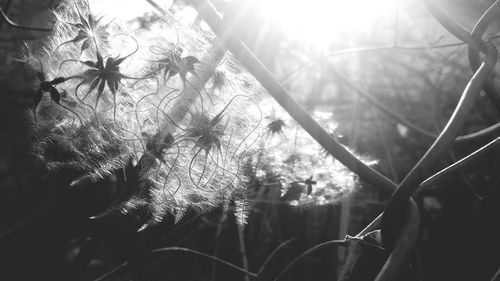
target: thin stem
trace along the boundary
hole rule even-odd
[[[244,225],[243,225],[240,223],[237,224],[240,251],[242,258],[242,260],[243,268],[248,271],[249,269],[248,257],[247,256],[244,233]],[[249,281],[250,280],[248,275],[244,275],[245,281]]]
[[[420,226],[420,216],[418,208],[414,200],[411,198],[409,206],[409,214],[402,228],[400,235],[395,244],[393,249],[386,262],[374,281],[389,281],[398,280],[401,269],[406,268],[410,257],[413,252],[418,235]]]
[[[500,281],[500,267],[496,272],[494,276],[492,277],[491,281]]]
[[[477,159],[481,156],[488,152],[492,149],[496,148],[496,146],[500,144],[500,136],[492,141],[475,151],[451,165],[443,169],[427,179],[421,183],[417,191],[417,192],[421,192],[426,188],[445,177],[454,172],[468,163]]]
[[[1,16],[9,26],[15,28],[19,29],[35,31],[46,32],[51,32],[52,30],[52,28],[43,28],[26,26],[18,24],[10,19],[3,10],[1,6],[0,9],[0,14]]]
[[[283,242],[276,248],[272,251],[270,255],[269,255],[261,266],[258,272],[259,277],[260,276],[269,263],[276,254],[283,248],[296,241],[296,240],[297,239],[293,238]]]
[[[251,277],[256,278],[259,276],[256,273],[250,272],[242,268],[227,261],[220,259],[216,257],[199,251],[181,247],[166,247],[164,248],[159,248],[152,251],[151,252],[152,254],[156,253],[173,252],[186,252],[198,255],[207,258],[225,265],[243,273]]]
[[[103,275],[94,280],[95,281],[102,281],[109,277],[113,274],[117,272],[124,267],[128,265],[128,263],[127,261],[115,267]]]
[[[385,209],[382,221],[382,230],[384,243],[389,249],[394,239],[393,235],[397,234],[399,226],[396,225],[401,223],[407,213],[401,210],[407,210],[407,206],[408,200],[421,182],[428,174],[432,165],[445,153],[453,142],[466,119],[473,106],[475,99],[479,94],[483,85],[493,70],[497,59],[497,53],[495,47],[489,43],[487,57],[478,70],[473,76],[464,90],[462,95],[450,119],[440,135],[420,160],[403,180],[390,199]]]
[[[377,133],[380,141],[381,141],[384,152],[385,155],[389,166],[393,181],[397,182],[399,181],[394,166],[390,151],[388,146],[384,135],[382,132],[379,115],[378,117],[377,115],[375,118],[375,124],[377,129]]]
[[[349,242],[345,240],[332,240],[317,245],[309,249],[302,253],[298,256],[283,269],[273,280],[273,281],[277,281],[280,279],[294,266],[303,258],[317,251],[330,246],[346,246]]]
[[[475,26],[472,32],[470,32],[454,21],[446,12],[441,9],[435,1],[427,0],[423,0],[428,9],[437,21],[447,30],[453,35],[468,44],[469,48],[468,54],[469,56],[469,61],[473,71],[476,71],[479,67],[480,63],[479,52],[487,53],[487,47],[485,42],[481,40],[482,35],[490,24],[496,17],[497,13],[496,8],[499,8],[498,1],[491,5],[489,9],[483,14]],[[500,112],[500,97],[496,91],[493,83],[489,78],[483,85],[488,96],[497,109]]]
[[[371,105],[383,113],[416,132],[426,137],[434,140],[437,136],[429,131],[425,130],[405,119],[405,118],[389,109],[385,105],[381,104],[378,100],[367,93],[353,83],[348,80],[345,76],[338,71],[332,66],[330,69],[332,74],[341,82],[350,88],[356,94],[369,102],[370,106]]]
[[[346,77],[340,72],[336,70],[333,66],[330,66],[330,73],[336,77],[341,82],[352,90],[356,94],[361,97],[378,110],[391,118],[396,121],[404,125],[408,128],[417,133],[429,139],[434,140],[439,136],[409,121],[405,118],[399,114],[393,111],[369,94],[353,83]],[[459,143],[476,140],[477,139],[497,132],[498,129],[500,129],[500,123],[498,123],[489,127],[476,132],[464,135],[459,136],[454,140]]]
[[[474,27],[471,33],[471,37],[478,42],[482,42],[481,39],[483,35],[492,22],[492,21],[497,19],[498,14],[500,6],[500,0],[497,0],[483,14]],[[495,107],[500,111],[500,96],[496,89],[493,79],[488,79],[483,87],[486,93]],[[479,68],[481,61],[479,51],[472,48],[469,43],[468,53],[469,63],[473,71],[475,71]]]
[[[276,79],[271,73],[245,45],[237,38],[237,34],[228,32],[228,27],[235,26],[236,23],[224,23],[215,10],[207,0],[197,0],[193,2],[195,8],[201,16],[224,43],[236,56],[256,79],[259,81],[268,92],[317,142],[349,169],[355,173],[361,178],[386,191],[394,191],[396,184],[370,167],[366,165],[328,134],[288,93],[285,89]]]
[[[456,143],[462,143],[464,142],[476,140],[481,138],[490,136],[496,134],[500,128],[500,122],[497,123],[491,126],[472,133],[458,137],[457,136]]]
[[[6,0],[3,4],[4,5],[3,7],[4,13],[8,13],[9,8],[10,9],[12,2],[12,0]],[[0,21],[0,29],[3,25],[3,21]],[[0,8],[2,8],[1,5]]]
[[[369,53],[387,51],[417,51],[446,48],[463,46],[468,44],[464,42],[458,42],[456,43],[452,43],[436,45],[416,46],[396,46],[393,44],[389,46],[369,47],[358,47],[346,49],[329,53],[324,56],[329,58],[344,55],[362,53]],[[302,64],[296,68],[292,70],[283,76],[280,80],[283,84],[284,83],[291,79],[296,74],[302,72],[306,68],[317,65],[319,59],[323,60],[325,58],[323,57],[316,60],[310,60]],[[488,42],[500,38],[500,35],[499,35],[489,37],[484,41]]]
[[[147,2],[164,16],[168,16],[170,20],[175,21],[175,17],[167,10],[164,9],[153,0],[144,0]]]

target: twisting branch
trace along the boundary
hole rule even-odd
[[[497,19],[497,16],[500,11],[500,0],[497,0],[485,11],[474,27],[470,35],[474,43],[475,42],[482,42],[482,37],[489,26],[492,22],[492,21]],[[468,55],[470,64],[475,72],[481,63],[479,55],[479,50],[473,48],[469,43]]]
[[[500,11],[500,0],[498,0],[493,4],[492,4],[488,10],[484,13],[476,24],[471,33],[471,36],[475,42],[482,42],[481,39],[484,33],[493,20],[497,19],[498,12]],[[494,104],[500,110],[500,97],[499,93],[495,90],[495,86],[492,79],[488,79],[485,84],[483,88]],[[471,47],[469,43],[468,53],[469,61],[471,67],[473,71],[477,71],[479,67],[481,62],[479,54],[479,51]]]
[[[415,244],[416,243],[420,226],[420,216],[418,208],[414,200],[412,198],[410,202],[408,218],[406,219],[394,248],[388,258],[375,280],[376,281],[387,281],[398,280],[399,274],[402,269],[407,268],[407,264],[410,257],[413,252]]]
[[[411,218],[413,200],[410,200],[410,210],[406,204],[411,195],[418,187],[418,182],[423,180],[425,172],[442,153],[446,151],[456,135],[473,103],[474,97],[478,95],[482,86],[493,70],[497,57],[496,49],[492,45],[488,45],[489,51],[486,60],[470,80],[464,91],[456,109],[445,128],[438,138],[424,156],[410,172],[405,178],[391,198],[383,213],[378,216],[355,237],[361,237],[379,227],[381,223],[385,234],[382,236],[384,241],[384,247],[391,249],[406,249],[404,248],[398,248],[402,241],[408,239],[401,235],[394,244],[394,242],[399,233],[398,226],[405,222],[405,215],[409,214]],[[388,279],[397,277],[383,277]],[[406,210],[409,212],[401,212],[401,210]],[[387,279],[377,279],[385,281]]]
[[[483,85],[493,70],[497,59],[497,52],[493,45],[488,44],[488,51],[486,59],[468,83],[454,112],[447,124],[437,139],[420,160],[403,180],[390,199],[385,209],[382,219],[382,236],[385,247],[390,250],[401,240],[406,238],[402,236],[399,230],[406,220],[409,210],[408,200],[426,176],[432,166],[447,150],[456,137],[473,105],[475,99],[479,94]]]
[[[227,32],[232,25],[224,22],[217,13],[210,3],[206,0],[196,0],[192,3],[199,14],[223,42],[228,47],[250,72],[285,110],[322,146],[337,159],[349,169],[355,173],[362,179],[386,191],[393,191],[396,186],[396,184],[387,178],[368,166],[358,159],[343,146],[334,139],[303,109],[288,93],[285,89],[270,72],[241,41],[237,38],[237,34]]]
[[[422,0],[428,9],[434,17],[446,30],[459,39],[464,42],[468,44],[476,51],[487,52],[487,48],[484,42],[475,39],[466,29],[462,27],[458,24],[437,5],[439,5],[436,1],[428,0]]]
[[[6,14],[2,8],[1,6],[0,9],[0,14],[1,16],[9,26],[14,28],[33,31],[47,32],[51,32],[52,30],[52,28],[43,28],[27,26],[21,25],[11,20]]]
[[[494,18],[498,1],[495,2],[483,15],[476,25],[472,34],[458,24],[438,6],[437,2],[430,0],[424,0],[424,2],[431,13],[441,25],[456,37],[469,45],[469,57],[471,66],[474,72],[479,68],[480,63],[479,56],[479,52],[487,54],[487,48],[486,43],[479,39]],[[488,79],[483,86],[488,96],[499,112],[500,110],[500,96],[496,91],[492,82],[488,82]]]

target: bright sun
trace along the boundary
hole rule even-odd
[[[345,42],[354,36],[362,36],[371,32],[382,23],[390,29],[394,26],[398,0],[307,0],[243,0],[257,3],[263,13],[272,23],[277,25],[288,34],[296,37],[321,51],[326,51],[332,42]],[[90,0],[93,9],[114,18],[133,18],[146,12],[155,11],[146,1],[100,0]],[[173,0],[155,0],[161,7],[171,7]]]
[[[349,33],[362,33],[373,29],[373,25],[377,23],[381,19],[394,21],[397,7],[397,0],[357,0],[353,1],[345,0],[259,0],[264,13],[274,22],[288,32],[293,33],[308,41],[314,46],[320,49],[325,49],[334,39]]]

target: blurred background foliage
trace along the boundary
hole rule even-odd
[[[256,272],[272,251],[282,242],[294,239],[273,258],[262,274],[262,280],[270,280],[299,253],[319,243],[356,233],[381,211],[388,195],[361,181],[326,205],[292,206],[290,202],[307,195],[306,173],[287,186],[279,179],[285,172],[276,164],[263,167],[264,177],[248,184],[255,195],[246,226],[238,225],[230,209],[238,206],[230,204],[205,214],[190,212],[176,225],[172,217],[146,232],[136,233],[137,218],[133,216],[111,218],[104,222],[90,222],[88,218],[107,209],[118,186],[135,184],[126,174],[133,174],[133,167],[129,167],[95,184],[86,184],[70,191],[65,188],[71,180],[70,175],[50,173],[32,153],[32,145],[36,140],[28,109],[31,105],[33,74],[14,60],[23,40],[38,40],[44,33],[13,29],[0,21],[0,154],[0,280],[93,280],[114,269],[118,269],[105,280],[245,280],[241,273],[189,253],[148,254],[150,250],[158,247],[182,246],[213,255]],[[310,112],[330,115],[324,126],[330,126],[335,137],[358,154],[376,162],[375,168],[398,183],[424,153],[433,140],[377,109],[373,100],[430,134],[438,134],[448,119],[472,73],[467,60],[467,47],[448,34],[429,14],[421,2],[416,0],[398,1],[397,12],[373,22],[370,29],[352,30],[345,28],[330,35],[323,25],[325,41],[320,47],[308,38],[275,22],[279,19],[261,11],[267,1],[212,1],[222,15],[241,17],[245,23],[244,30],[235,30],[297,100]],[[439,188],[420,195],[425,226],[421,243],[424,280],[488,280],[496,270],[500,256],[498,239],[487,239],[482,237],[498,237],[498,215],[499,155],[496,151],[467,166],[454,176],[438,183]],[[334,280],[344,259],[343,252],[328,248],[305,258],[283,280]],[[33,26],[50,26],[51,21],[48,9],[57,5],[57,1],[30,1],[2,0],[0,4],[16,22]],[[94,4],[112,15],[125,15],[131,27],[147,29],[162,17],[145,1],[124,1],[121,11],[113,1],[99,0]],[[462,1],[439,0],[450,15],[470,30],[493,0]],[[463,128],[464,135],[497,123],[500,116],[486,95],[482,94]],[[268,124],[283,119],[286,133],[269,134],[263,141],[268,144],[282,141],[289,145],[294,141],[293,132],[296,127],[287,115],[278,108],[263,121]],[[187,1],[157,1],[186,25],[203,25]],[[497,134],[480,139],[455,144],[436,169],[445,167],[494,138]],[[363,265],[367,281],[379,265],[374,261]],[[496,36],[498,29],[489,28],[489,36]],[[330,157],[317,151],[317,159]],[[275,155],[277,149],[269,148],[270,155]],[[307,18],[297,18],[298,23]]]

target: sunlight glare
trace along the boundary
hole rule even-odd
[[[326,49],[337,37],[352,33],[359,34],[373,29],[373,27],[380,19],[390,20],[393,24],[395,16],[397,0],[381,0],[377,1],[369,0],[359,0],[355,1],[343,0],[311,0],[307,1],[295,0],[260,0],[263,13],[273,22],[277,24],[287,32],[295,35],[305,40],[318,49]]]

